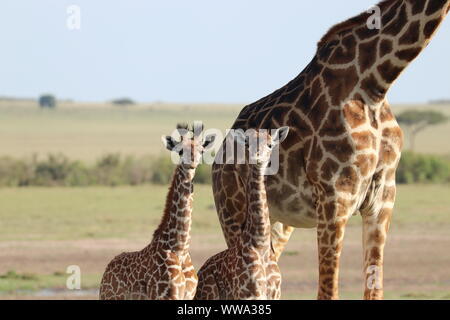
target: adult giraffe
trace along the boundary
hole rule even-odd
[[[317,228],[319,260],[319,299],[337,299],[339,263],[346,224],[350,216],[360,211],[363,221],[364,269],[366,283],[364,299],[382,299],[383,253],[396,194],[395,175],[400,156],[403,140],[402,132],[393,115],[386,99],[388,90],[401,73],[421,52],[428,44],[450,9],[450,0],[386,0],[377,5],[381,11],[381,29],[370,29],[367,23],[372,14],[364,13],[335,26],[320,40],[315,57],[301,74],[285,86],[266,97],[243,108],[232,129],[264,128],[271,129],[287,126],[291,128],[290,136],[280,145],[280,169],[277,175],[267,177],[266,185],[272,224],[272,248],[279,258],[294,228]],[[238,239],[246,218],[245,195],[248,191],[243,178],[249,171],[245,165],[220,164],[217,158],[213,168],[213,189],[219,217],[228,246],[232,247]]]

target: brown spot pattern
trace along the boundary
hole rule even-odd
[[[329,69],[325,69],[323,73],[323,79],[326,84],[331,101],[333,105],[337,106],[347,98],[355,87],[358,82],[358,75],[355,66],[352,66],[347,69],[339,69],[335,70]],[[340,79],[340,81],[336,81],[336,79]]]
[[[350,126],[351,128],[355,128],[359,126],[364,124],[367,121],[364,109],[364,103],[360,101],[356,100],[352,101],[351,101],[344,106],[344,116],[347,122]]]

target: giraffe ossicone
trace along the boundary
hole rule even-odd
[[[100,299],[109,300],[141,299],[146,300],[192,300],[195,294],[197,283],[197,276],[189,254],[193,198],[193,179],[203,153],[212,147],[215,139],[215,135],[209,135],[201,139],[203,125],[197,124],[189,131],[187,125],[178,125],[177,129],[181,139],[177,140],[171,136],[163,136],[163,143],[170,152],[177,152],[180,158],[180,162],[175,170],[169,190],[161,223],[154,233],[151,243],[141,251],[123,253],[117,256],[108,264],[102,279],[100,289]]]

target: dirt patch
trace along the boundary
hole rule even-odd
[[[440,297],[448,296],[450,292],[450,236],[445,229],[428,230],[425,234],[419,230],[401,229],[393,229],[390,233],[386,249],[385,274],[385,289],[388,296],[390,292],[394,297],[403,298],[425,297],[434,292],[441,292]],[[65,272],[68,265],[78,265],[85,274],[101,274],[109,261],[116,255],[124,251],[135,251],[145,246],[149,239],[130,240],[116,239],[99,240],[55,241],[13,241],[0,243],[0,274],[13,269],[18,272],[38,274],[51,274],[55,272]],[[280,261],[280,266],[283,276],[283,296],[290,298],[302,298],[315,299],[317,287],[317,255],[315,230],[297,230]],[[361,297],[363,288],[361,231],[359,227],[353,226],[347,230],[341,265],[340,280],[340,287],[343,297]],[[199,268],[207,258],[225,248],[222,234],[214,235],[194,235],[191,252],[195,266]],[[88,292],[82,296],[62,290],[46,295],[37,295],[29,293],[17,293],[10,295],[1,295],[0,299],[30,298],[37,299],[97,299],[96,293]]]

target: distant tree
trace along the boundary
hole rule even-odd
[[[441,105],[450,104],[450,99],[442,99],[438,100],[433,100],[429,102],[432,104],[439,104]]]
[[[408,133],[410,143],[409,146],[410,150],[414,152],[415,146],[415,142],[417,134],[429,127],[435,125],[441,124],[447,122],[448,118],[443,113],[436,111],[426,111],[410,110],[404,112],[397,116],[397,121],[402,125],[403,125]]]
[[[56,106],[56,99],[53,95],[47,94],[43,95],[41,95],[39,99],[39,104],[41,108],[55,108]]]
[[[118,105],[125,106],[130,105],[134,105],[135,103],[132,99],[128,98],[120,98],[112,101],[113,104]]]

